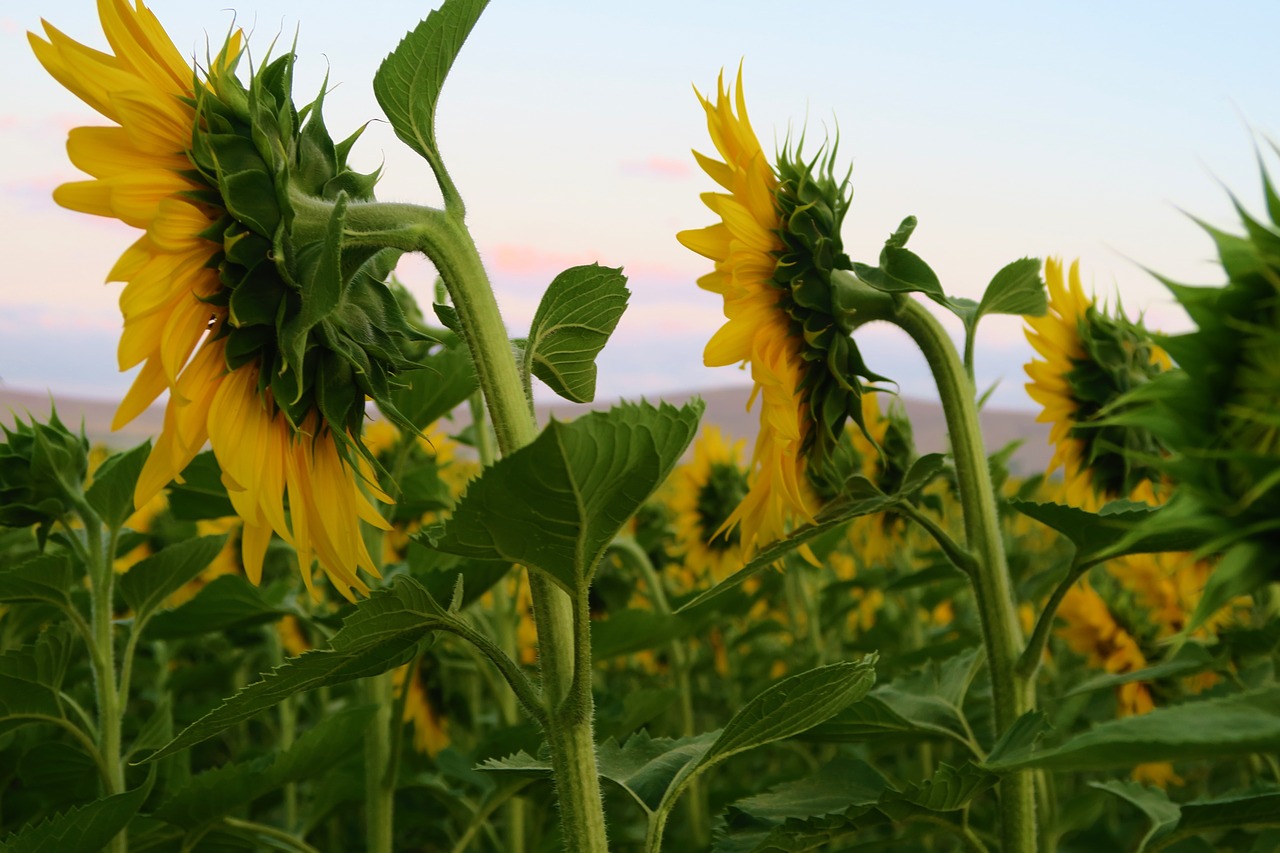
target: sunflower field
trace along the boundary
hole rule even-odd
[[[952,296],[909,243],[916,219],[895,224],[877,259],[853,260],[840,235],[853,190],[835,146],[788,138],[770,158],[749,121],[742,70],[698,95],[709,135],[695,162],[708,179],[708,224],[675,235],[707,264],[698,286],[721,298],[725,322],[705,347],[706,364],[748,369],[758,432],[733,436],[702,420],[703,404],[631,402],[540,426],[532,408],[534,380],[572,403],[596,399],[596,361],[629,302],[623,270],[593,264],[566,269],[547,286],[528,330],[510,338],[437,141],[436,112],[447,74],[487,2],[445,0],[384,59],[373,85],[396,136],[426,161],[444,200],[439,208],[377,200],[379,179],[347,165],[360,130],[337,142],[323,120],[324,92],[300,106],[293,91],[294,54],[280,45],[250,61],[238,29],[193,66],[141,0],[97,0],[106,52],[74,41],[51,23],[28,41],[42,67],[108,124],[70,130],[67,153],[85,178],[58,187],[57,204],[140,229],[107,277],[121,285],[120,369],[139,369],[115,416],[119,427],[161,400],[164,430],[138,447],[102,449],[57,417],[8,416],[0,449],[0,849],[3,853],[307,851],[1087,851],[1280,851],[1280,197],[1263,167],[1265,216],[1244,209],[1233,233],[1206,227],[1218,248],[1221,281],[1203,287],[1164,282],[1194,324],[1185,334],[1163,335],[1082,285],[1078,263],[1022,257],[995,271],[980,301]],[[990,314],[1021,316],[1035,356],[1024,372],[1054,449],[1048,471],[1026,472],[983,442],[973,344]],[[946,452],[917,452],[911,421],[857,329],[890,323],[924,354],[949,433]],[[431,303],[418,300],[393,272],[407,253],[425,254],[439,274]],[[959,317],[966,337],[957,346],[936,314]]]

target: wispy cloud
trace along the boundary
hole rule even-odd
[[[686,160],[660,156],[652,156],[646,159],[637,161],[633,160],[619,162],[619,168],[624,174],[645,177],[653,177],[671,180],[677,180],[689,177],[693,174],[693,169]]]

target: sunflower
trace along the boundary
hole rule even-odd
[[[693,459],[677,468],[673,475],[670,503],[674,519],[678,552],[692,583],[718,582],[743,566],[739,531],[727,524],[730,515],[747,493],[747,473],[742,463],[743,441],[730,443],[716,426],[707,426],[695,443]]]
[[[1029,395],[1045,408],[1036,420],[1051,424],[1050,442],[1055,447],[1049,470],[1063,468],[1068,503],[1092,510],[1109,501],[1123,498],[1158,503],[1154,485],[1160,481],[1155,466],[1161,450],[1150,430],[1113,423],[1107,419],[1109,405],[1171,366],[1169,358],[1140,324],[1129,321],[1119,312],[1113,317],[1098,309],[1082,289],[1077,261],[1073,263],[1065,281],[1061,261],[1050,257],[1045,264],[1045,278],[1050,294],[1049,312],[1040,317],[1026,317],[1028,340],[1044,360],[1033,360],[1024,367],[1032,382],[1025,386]]]
[[[1070,588],[1056,615],[1064,623],[1057,632],[1072,650],[1085,657],[1089,666],[1101,668],[1112,674],[1123,674],[1147,668],[1147,660],[1133,636],[1118,623],[1102,597],[1084,580]],[[1116,687],[1118,715],[1122,717],[1145,714],[1156,708],[1149,687],[1145,682],[1129,682]],[[1166,787],[1170,784],[1182,784],[1182,780],[1174,773],[1171,763],[1155,762],[1137,765],[1131,773],[1135,780]]]
[[[822,472],[848,418],[861,420],[859,375],[870,377],[846,330],[835,320],[831,292],[831,273],[853,268],[842,248],[839,230],[849,202],[848,182],[834,179],[831,157],[803,161],[799,149],[782,151],[775,171],[764,154],[747,115],[740,68],[733,98],[720,77],[714,102],[698,94],[708,119],[708,128],[721,160],[693,152],[700,166],[725,192],[703,193],[702,200],[722,221],[705,228],[680,232],[677,237],[684,246],[715,262],[714,271],[698,279],[699,286],[722,297],[726,322],[712,337],[703,353],[706,366],[749,364],[754,387],[747,409],[760,399],[760,428],[753,451],[749,490],[727,523],[739,527],[744,559],[784,536],[793,522],[812,522],[819,503],[808,477]]]
[[[142,366],[113,419],[119,429],[168,391],[163,428],[136,486],[135,506],[146,506],[210,442],[234,507],[244,522],[242,545],[246,573],[256,584],[273,531],[295,547],[305,584],[316,595],[310,571],[314,559],[348,600],[369,589],[356,570],[379,574],[360,536],[359,521],[387,526],[360,484],[380,500],[390,501],[374,484],[370,460],[358,441],[367,394],[383,404],[391,376],[413,365],[399,345],[416,339],[380,282],[394,257],[342,251],[343,282],[324,260],[328,226],[340,216],[347,199],[369,200],[374,178],[347,170],[345,156],[355,137],[335,146],[324,129],[318,100],[299,129],[289,93],[293,58],[290,54],[260,68],[247,90],[234,75],[242,34],[233,33],[200,80],[148,8],[121,0],[99,0],[98,12],[111,51],[107,54],[78,43],[44,21],[44,37],[28,34],[33,50],[50,75],[116,126],[75,128],[67,140],[70,160],[91,178],[58,186],[54,201],[68,209],[117,219],[144,232],[112,268],[107,280],[126,283],[119,299],[125,323],[118,350],[120,370]],[[321,292],[341,292],[338,306],[318,300]]]

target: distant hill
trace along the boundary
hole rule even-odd
[[[82,422],[92,441],[115,447],[128,446],[158,434],[163,424],[163,408],[154,405],[117,433],[109,428],[116,408],[115,402],[65,396],[55,400],[59,416],[72,429]],[[982,415],[984,435],[989,450],[994,451],[1015,440],[1024,441],[1011,462],[1014,472],[1026,474],[1044,470],[1051,456],[1047,426],[1035,422],[1033,413],[1014,410],[988,409]],[[717,425],[730,436],[747,439],[749,446],[758,428],[759,405],[751,412],[745,410],[749,387],[723,387],[663,394],[659,398],[677,405],[700,395],[707,405],[704,423]],[[902,397],[902,402],[912,422],[917,448],[922,453],[946,450],[946,432],[940,405],[933,401]],[[48,394],[0,387],[0,422],[10,425],[13,419],[9,412],[28,412],[45,419],[51,408]],[[540,420],[545,422],[551,415],[565,421],[593,408],[606,408],[609,402],[600,402],[588,406],[568,404],[538,406]],[[459,427],[467,422],[465,408],[456,416]]]

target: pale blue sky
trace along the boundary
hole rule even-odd
[[[855,196],[844,234],[851,255],[872,262],[884,237],[909,213],[921,218],[913,246],[939,273],[950,292],[974,297],[997,268],[1023,255],[1081,257],[1085,277],[1103,297],[1119,292],[1128,309],[1147,309],[1150,325],[1172,329],[1185,322],[1138,263],[1191,282],[1217,282],[1210,244],[1178,209],[1230,226],[1233,219],[1219,180],[1252,204],[1258,197],[1251,133],[1280,130],[1280,59],[1271,42],[1280,28],[1280,4],[1140,2],[987,3],[535,2],[496,2],[487,10],[453,70],[441,104],[437,132],[513,332],[524,331],[544,283],[564,266],[593,260],[627,267],[633,304],[601,361],[601,396],[627,396],[745,381],[738,370],[702,368],[701,347],[721,322],[718,299],[692,285],[708,265],[675,243],[674,232],[713,221],[696,196],[712,186],[695,168],[688,149],[711,150],[692,87],[713,88],[718,70],[745,60],[747,94],[754,124],[766,145],[808,122],[810,139],[839,125],[841,163],[852,162]],[[89,45],[104,45],[90,0],[3,1],[0,11],[0,174],[0,376],[10,386],[113,398],[129,384],[115,369],[118,286],[100,282],[132,235],[125,226],[59,210],[48,199],[54,185],[76,177],[62,149],[68,127],[103,122],[42,72],[24,41],[41,16]],[[308,101],[329,70],[328,123],[336,136],[380,115],[369,84],[379,61],[426,12],[430,4],[368,0],[359,4],[265,0],[157,0],[152,6],[183,51],[204,56],[205,32],[219,40],[233,20],[252,30],[251,47],[260,57],[278,33],[287,44],[298,30],[298,101]],[[386,165],[379,198],[431,202],[436,198],[428,169],[376,121],[356,148],[359,166]],[[1016,320],[992,322],[979,353],[982,380],[1004,379],[997,401],[1027,407],[1020,366],[1030,355]],[[906,393],[928,394],[923,365],[891,330],[866,329],[864,350],[873,369],[899,379]],[[405,265],[404,278],[428,299],[432,272],[420,262]]]

